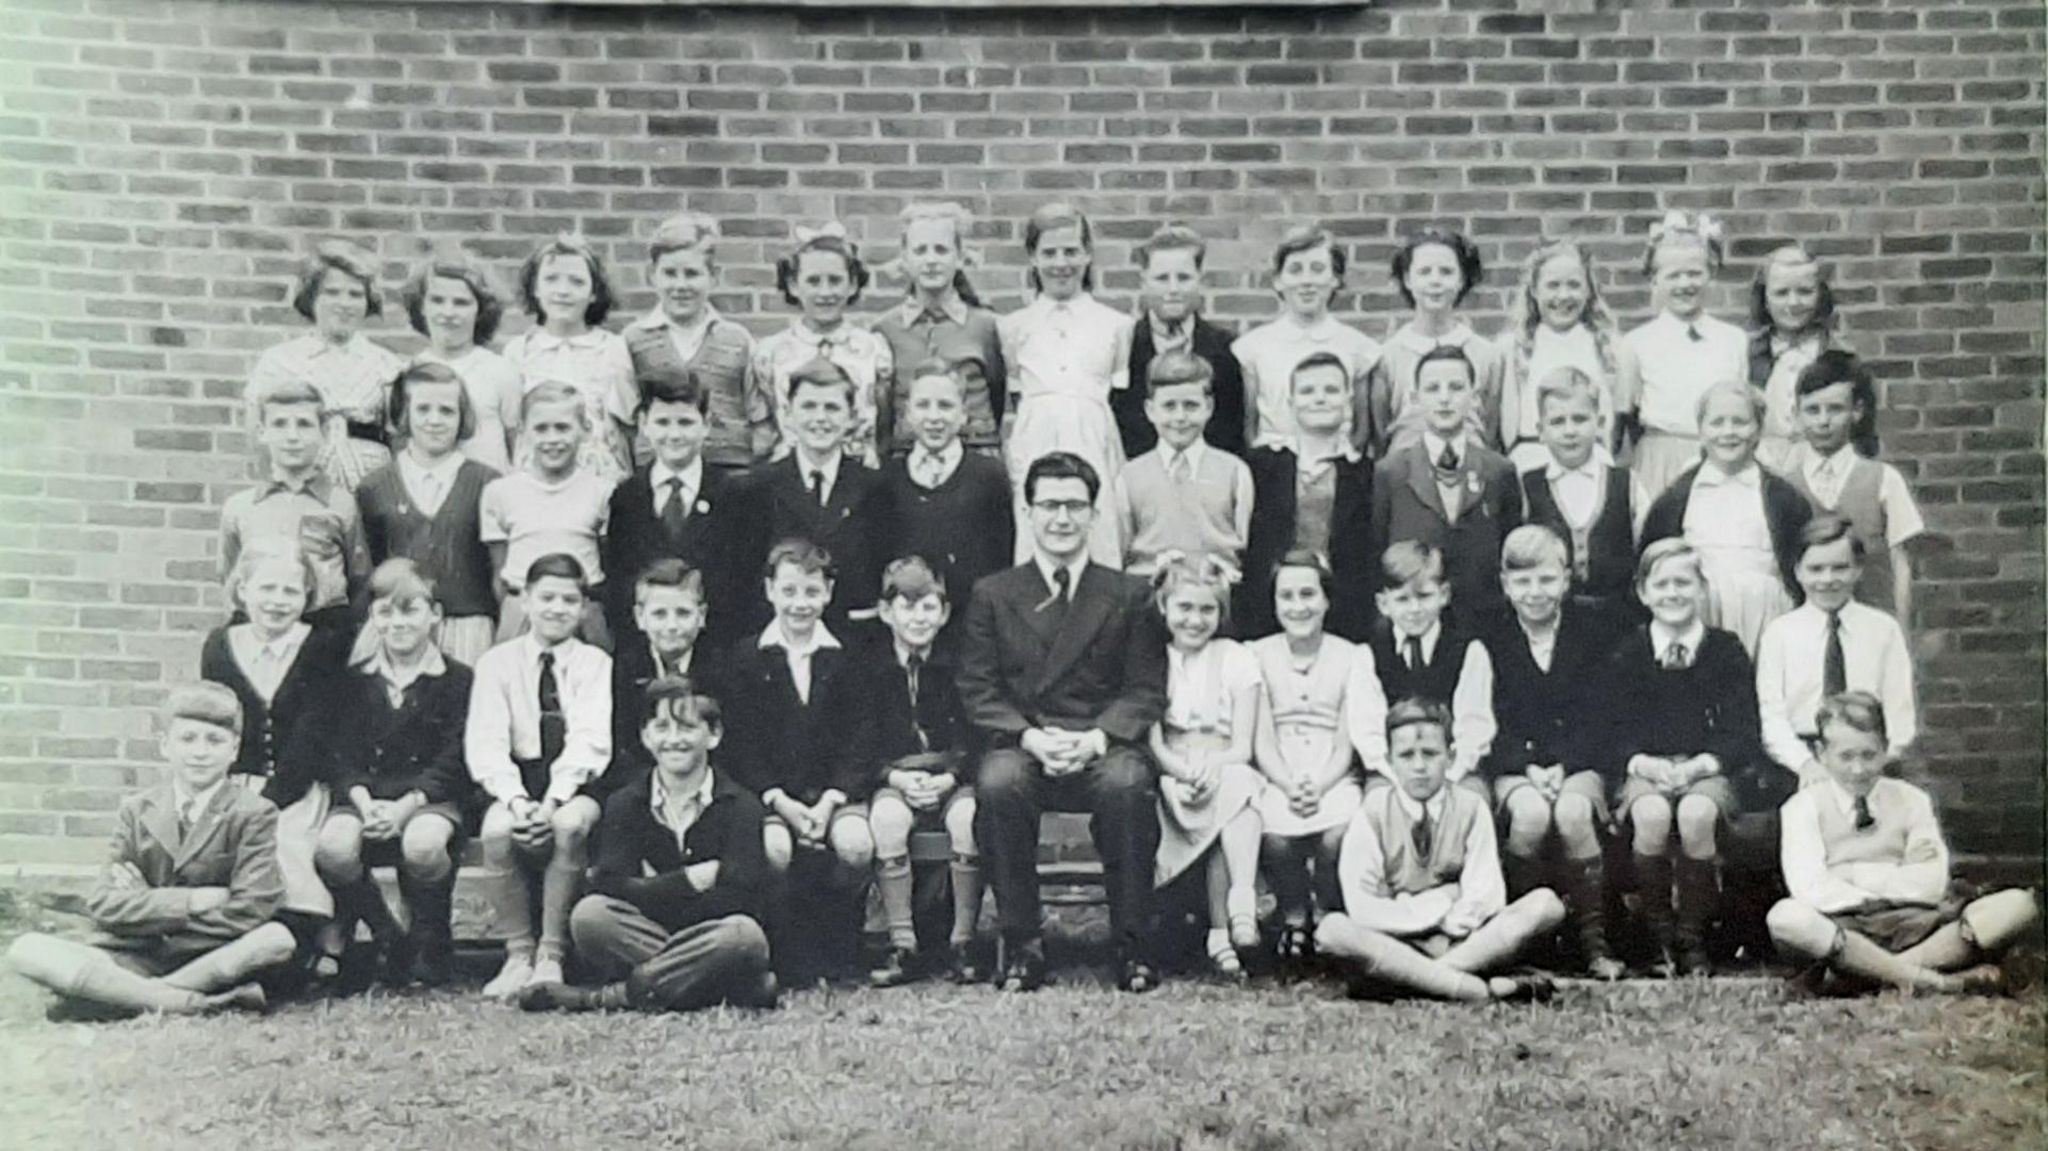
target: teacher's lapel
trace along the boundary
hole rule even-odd
[[[1073,666],[1116,606],[1115,577],[1106,569],[1091,563],[1084,570],[1071,602],[1057,626],[1034,694],[1042,694]]]

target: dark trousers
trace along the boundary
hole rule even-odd
[[[987,882],[994,892],[1003,936],[1011,945],[1035,941],[1042,933],[1041,900],[1036,866],[1041,813],[1047,810],[1090,813],[1091,833],[1103,866],[1114,942],[1123,958],[1140,958],[1146,954],[1145,935],[1159,835],[1155,763],[1141,748],[1117,744],[1102,758],[1071,775],[1048,779],[1038,761],[1020,749],[994,749],[983,758],[976,783],[977,811],[976,832]]]
[[[769,969],[769,944],[759,925],[749,916],[733,915],[694,924],[671,933],[626,901],[592,894],[579,901],[572,915],[571,930],[577,953],[605,981],[625,980],[634,1006],[648,1010],[689,1011],[752,995],[761,975]]]

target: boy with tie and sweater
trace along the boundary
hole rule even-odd
[[[1468,632],[1481,629],[1503,606],[1498,570],[1501,539],[1522,517],[1521,489],[1512,466],[1500,455],[1475,443],[1465,434],[1475,401],[1476,369],[1460,348],[1446,343],[1423,355],[1417,365],[1413,401],[1422,411],[1422,434],[1406,444],[1395,446],[1377,466],[1373,482],[1375,555],[1397,542],[1417,540],[1441,551],[1449,578],[1453,621]]]
[[[1486,975],[1509,964],[1532,941],[1555,929],[1564,917],[1564,905],[1547,887],[1533,890],[1509,904],[1500,867],[1492,815],[1487,800],[1474,790],[1449,785],[1451,723],[1442,706],[1411,699],[1396,703],[1387,714],[1385,736],[1395,783],[1369,792],[1345,836],[1338,869],[1345,910],[1324,914],[1315,932],[1319,953],[1347,967],[1353,975],[1406,993],[1467,1002],[1543,998],[1549,991],[1548,980]]]
[[[611,764],[611,659],[602,650],[576,638],[588,594],[582,564],[563,552],[536,558],[524,576],[529,631],[490,650],[476,665],[463,750],[470,775],[489,798],[480,833],[491,903],[506,941],[506,964],[484,988],[485,996],[509,999],[531,983],[562,983],[569,918],[586,863],[587,841],[600,816],[600,805],[587,789]],[[527,868],[543,865],[540,937],[534,938]]]
[[[1427,545],[1404,541],[1387,548],[1381,563],[1382,587],[1375,600],[1383,622],[1373,630],[1369,643],[1360,646],[1347,716],[1351,734],[1367,772],[1368,787],[1383,786],[1389,777],[1385,731],[1386,701],[1415,698],[1449,709],[1454,756],[1447,777],[1486,796],[1488,788],[1474,772],[1489,754],[1497,731],[1492,709],[1493,669],[1485,644],[1444,617],[1450,594],[1444,583],[1442,553]]]
[[[623,331],[634,374],[644,390],[649,379],[694,379],[706,428],[699,438],[703,459],[714,471],[735,477],[755,461],[748,410],[754,342],[746,327],[722,316],[709,300],[717,284],[717,221],[698,213],[682,213],[663,221],[649,242],[649,283],[657,295],[657,305]],[[638,570],[637,566],[617,569],[623,578]]]
[[[1571,603],[1577,615],[1609,643],[1635,623],[1641,612],[1631,593],[1638,533],[1649,501],[1633,474],[1603,458],[1598,382],[1578,368],[1566,364],[1536,383],[1537,430],[1550,461],[1519,475],[1526,522],[1547,526],[1568,546]]]
[[[1605,924],[1605,869],[1598,829],[1608,822],[1605,782],[1594,766],[1598,749],[1587,720],[1598,708],[1586,686],[1606,653],[1601,625],[1567,600],[1568,550],[1563,540],[1547,527],[1529,523],[1510,532],[1503,546],[1501,580],[1513,611],[1484,640],[1493,676],[1492,712],[1498,728],[1480,774],[1490,782],[1494,804],[1506,822],[1506,874],[1511,896],[1534,888],[1546,867],[1543,853],[1554,832],[1562,854],[1562,883],[1587,969],[1599,979],[1618,979],[1624,968],[1611,954]]]
[[[772,1009],[780,995],[762,925],[769,876],[759,831],[764,811],[753,793],[709,762],[724,735],[719,703],[689,677],[663,677],[650,685],[637,712],[638,741],[654,766],[607,799],[591,880],[595,891],[577,902],[570,923],[579,957],[606,982],[595,988],[535,983],[520,993],[519,1006],[526,1011],[638,1010],[652,1012],[692,1010],[720,1004]]]
[[[890,951],[885,962],[869,974],[875,987],[897,986],[914,978],[919,958],[913,912],[914,880],[908,845],[914,828],[944,828],[952,845],[951,877],[954,913],[949,943],[950,968],[956,983],[980,981],[970,953],[984,892],[974,831],[975,811],[968,727],[956,686],[957,664],[935,644],[950,615],[949,590],[922,558],[910,556],[893,561],[884,573],[879,612],[891,638],[863,652],[868,699],[861,711],[867,724],[861,759],[875,771],[878,781],[868,819],[875,846],[877,884],[888,927]]]
[[[1878,985],[1945,993],[1999,990],[2004,983],[2000,969],[1983,961],[1997,957],[2039,917],[2033,893],[2015,888],[1971,900],[1951,882],[1950,860],[1931,798],[1923,789],[1882,774],[1891,759],[1884,705],[1868,692],[1852,691],[1827,698],[1818,710],[1819,761],[1826,776],[1786,801],[1781,814],[1782,871],[1790,897],[1773,906],[1766,921],[1774,944],[1793,957]]]
[[[1145,413],[1158,435],[1157,447],[1130,461],[1113,479],[1108,501],[1122,551],[1124,570],[1147,578],[1171,555],[1214,557],[1239,571],[1250,530],[1254,496],[1251,473],[1242,460],[1207,446],[1202,437],[1215,411],[1212,368],[1206,361],[1188,352],[1165,352],[1151,363]]]
[[[1179,222],[1168,222],[1152,233],[1135,254],[1141,275],[1140,314],[1131,339],[1128,388],[1115,391],[1110,396],[1127,459],[1135,459],[1154,448],[1159,438],[1147,414],[1148,381],[1156,362],[1168,353],[1183,352],[1199,358],[1210,367],[1213,416],[1201,434],[1209,445],[1236,457],[1245,455],[1245,391],[1241,368],[1231,349],[1236,333],[1200,315],[1206,245],[1199,233]]]
[[[1767,625],[1760,642],[1756,669],[1758,703],[1765,749],[1779,766],[1796,774],[1802,788],[1826,778],[1817,756],[1817,718],[1823,701],[1850,689],[1869,693],[1881,702],[1893,760],[1901,756],[1917,737],[1917,700],[1911,650],[1899,623],[1884,611],[1853,600],[1866,560],[1861,539],[1848,520],[1824,513],[1804,528],[1795,572],[1806,602]]]
[[[85,904],[98,933],[85,943],[39,933],[23,934],[7,951],[8,964],[24,977],[60,996],[52,1018],[119,1016],[150,1012],[190,1014],[236,1008],[263,1011],[266,996],[253,980],[291,960],[296,946],[292,931],[272,918],[284,896],[275,853],[277,810],[268,800],[227,780],[241,736],[242,711],[233,692],[215,683],[202,683],[175,689],[165,706],[161,750],[168,764],[165,782],[122,800],[108,870]]]
[[[622,481],[610,495],[602,567],[612,575],[606,608],[608,625],[618,651],[634,649],[645,634],[637,629],[638,576],[659,559],[673,556],[700,574],[702,601],[722,608],[720,616],[701,620],[714,644],[734,634],[734,609],[745,593],[746,574],[737,536],[744,512],[735,498],[737,483],[731,470],[711,465],[704,452],[710,428],[710,394],[690,367],[676,366],[639,375],[640,406],[636,417],[639,431],[655,453],[653,461]]]

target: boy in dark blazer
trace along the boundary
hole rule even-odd
[[[763,810],[752,792],[709,763],[724,733],[719,702],[689,677],[664,677],[649,687],[638,715],[640,744],[654,766],[612,795],[606,803],[591,880],[594,891],[575,904],[570,927],[578,956],[607,982],[593,989],[555,983],[531,985],[520,993],[519,1004],[525,1011],[598,1010],[686,1011],[721,1004],[773,1008],[779,994],[762,925],[768,875],[760,833]]]
[[[233,693],[219,684],[201,683],[174,690],[166,706],[161,749],[169,767],[164,782],[123,799],[106,873],[85,904],[97,932],[84,942],[34,932],[18,938],[6,953],[17,973],[61,996],[53,1016],[132,1015],[145,1012],[200,1013],[233,1008],[263,1010],[267,999],[254,979],[290,961],[296,947],[293,932],[273,919],[284,893],[275,853],[277,808],[254,792],[228,780],[241,734],[241,709]]]
[[[1352,378],[1341,357],[1325,350],[1306,355],[1290,376],[1290,403],[1298,431],[1292,444],[1252,448],[1244,457],[1253,477],[1254,507],[1246,552],[1245,576],[1232,612],[1234,633],[1250,638],[1269,634],[1278,628],[1271,592],[1272,573],[1288,552],[1302,547],[1325,555],[1336,585],[1325,628],[1331,633],[1354,642],[1365,640],[1372,617],[1372,590],[1377,559],[1372,553],[1373,469],[1346,435],[1346,421],[1352,409]]]
[[[714,645],[737,635],[744,616],[737,608],[750,601],[751,560],[742,555],[740,525],[745,518],[730,469],[707,465],[702,453],[708,430],[708,394],[687,365],[659,366],[638,378],[641,400],[636,422],[656,458],[620,483],[611,495],[602,566],[610,576],[605,615],[618,650],[637,647],[636,577],[660,558],[678,558],[700,573],[703,601],[721,614],[707,616],[702,623]],[[637,747],[637,741],[616,746]]]
[[[1460,348],[1445,344],[1424,355],[1418,365],[1414,400],[1423,410],[1424,430],[1420,439],[1392,450],[1376,467],[1373,489],[1376,556],[1393,543],[1412,540],[1430,545],[1444,553],[1453,622],[1466,631],[1480,631],[1504,606],[1498,574],[1501,540],[1523,515],[1520,486],[1512,465],[1498,454],[1465,437],[1477,372]]]
[[[1036,861],[1040,814],[1044,809],[1089,811],[1109,897],[1112,934],[1123,964],[1119,986],[1138,993],[1158,985],[1145,933],[1159,832],[1155,764],[1145,747],[1146,734],[1166,709],[1166,639],[1146,582],[1089,562],[1088,547],[1102,485],[1091,464],[1072,453],[1052,452],[1032,462],[1023,485],[1034,542],[1033,560],[986,578],[976,586],[969,609],[958,690],[985,749],[977,777],[977,836],[997,898],[1004,938],[1003,989],[1028,992],[1044,984],[1045,966]]]
[[[1150,367],[1157,357],[1170,351],[1188,351],[1210,364],[1214,413],[1204,432],[1204,440],[1213,447],[1236,456],[1244,456],[1244,387],[1241,368],[1230,348],[1237,333],[1200,316],[1202,274],[1207,245],[1199,234],[1179,222],[1160,226],[1136,253],[1142,276],[1139,317],[1133,331],[1129,363],[1129,387],[1112,393],[1111,402],[1127,459],[1135,459],[1156,446],[1158,436],[1145,412]]]
[[[877,884],[889,931],[890,948],[886,961],[870,973],[870,982],[877,987],[897,986],[915,977],[920,959],[913,912],[914,878],[909,853],[910,834],[919,827],[947,831],[952,849],[951,877],[954,915],[948,949],[954,981],[971,984],[981,978],[970,956],[983,893],[974,825],[976,813],[968,727],[957,689],[958,664],[937,642],[951,614],[947,588],[922,558],[909,556],[893,561],[885,571],[879,612],[890,636],[863,651],[864,671],[860,678],[870,694],[861,710],[866,722],[862,759],[875,773],[876,787],[868,819],[875,844]]]
[[[833,631],[844,631],[849,619],[871,620],[878,586],[886,502],[880,473],[844,453],[846,430],[853,420],[855,384],[845,371],[829,361],[815,360],[792,373],[787,390],[788,421],[796,440],[793,450],[780,459],[762,465],[748,476],[749,542],[743,554],[763,560],[781,540],[808,539],[834,558],[833,598],[822,619]],[[757,600],[749,599],[744,631],[756,631],[768,621]]]
[[[335,804],[321,828],[315,856],[316,868],[334,895],[343,938],[350,938],[357,920],[369,927],[383,958],[383,980],[399,987],[416,979],[432,986],[447,982],[452,966],[451,901],[466,817],[474,790],[462,753],[473,675],[468,667],[443,655],[432,636],[442,614],[435,586],[410,559],[385,560],[370,576],[368,624],[378,640],[368,656],[336,680],[335,729],[347,737],[333,740],[330,779]],[[411,929],[400,928],[368,867],[395,864],[401,893],[411,913]]]

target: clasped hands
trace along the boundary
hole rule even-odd
[[[839,791],[828,789],[814,805],[806,805],[777,789],[768,798],[768,807],[784,821],[799,844],[814,847],[825,846],[833,815],[845,799]]]
[[[1666,795],[1676,795],[1701,779],[1719,774],[1723,768],[1718,758],[1708,752],[1685,758],[1666,757],[1641,754],[1632,757],[1628,765],[1628,771],[1631,776],[1644,779]]]
[[[549,847],[554,839],[553,818],[558,806],[552,799],[538,801],[522,796],[509,801],[507,807],[514,821],[511,834],[515,845],[528,851],[538,851]]]
[[[935,809],[957,786],[957,778],[951,771],[937,772],[911,768],[898,768],[890,771],[887,776],[887,784],[902,795],[906,803],[914,810],[922,811]]]
[[[1020,738],[1019,747],[1041,763],[1046,777],[1057,778],[1073,774],[1083,769],[1093,760],[1107,754],[1108,736],[1100,730],[1070,731],[1048,728],[1030,728]]]
[[[1545,766],[1531,764],[1525,770],[1525,776],[1543,799],[1553,803],[1560,797],[1566,778],[1566,768],[1560,764]]]
[[[360,795],[352,797],[362,823],[362,837],[371,841],[386,841],[399,835],[408,819],[427,802],[424,793],[414,791],[394,800],[379,800],[370,798],[366,791]]]

